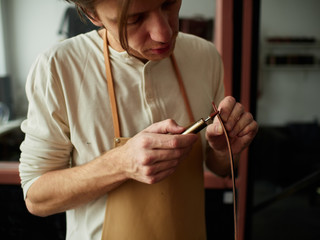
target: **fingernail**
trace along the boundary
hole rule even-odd
[[[223,129],[222,129],[221,125],[216,125],[215,128],[215,133],[219,135],[221,135],[223,133]]]

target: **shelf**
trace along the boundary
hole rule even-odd
[[[315,49],[319,48],[320,50],[320,42],[318,41],[319,42],[309,43],[266,43],[264,47],[267,49],[273,49],[277,48],[286,49]]]
[[[320,67],[319,65],[313,66],[309,65],[303,66],[295,65],[287,66],[289,65],[280,66],[282,65],[274,66],[276,65],[271,66],[267,66],[267,65],[262,69],[265,71],[320,71]]]

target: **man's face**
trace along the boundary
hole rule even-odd
[[[179,12],[181,4],[181,0],[133,0],[128,10],[127,32],[128,36],[129,52],[134,56],[144,61],[147,60],[160,60],[169,56],[170,56],[174,49],[175,43],[179,28]],[[106,1],[100,1],[96,6],[96,11],[100,22],[108,31],[108,37],[111,47],[119,51],[123,50],[119,42],[117,19],[117,0],[108,0]]]

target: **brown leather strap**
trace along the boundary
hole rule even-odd
[[[181,93],[184,99],[184,101],[186,105],[190,121],[193,122],[195,121],[194,117],[192,113],[191,107],[186,92],[183,82],[181,74],[175,58],[173,54],[172,53],[171,58],[172,64],[174,68],[177,79],[179,84],[180,90]]]
[[[237,229],[238,231],[237,216],[237,203],[236,192],[235,173],[234,162],[232,150],[230,142],[227,131],[221,118],[220,113],[219,113],[216,115],[222,127],[227,144],[229,157],[230,164],[231,170],[232,183],[233,189],[233,206],[234,226],[234,240],[237,240],[238,238],[238,234]],[[214,112],[218,112],[218,110],[215,105],[213,101],[212,103],[213,109],[216,111]]]
[[[112,78],[111,66],[109,56],[108,43],[107,34],[107,30],[104,30],[106,34],[103,34],[104,46],[104,56],[106,73],[108,89],[112,113],[113,122],[114,130],[114,134],[115,138],[120,138],[121,136],[120,126],[119,121],[117,105],[115,94],[113,76]]]

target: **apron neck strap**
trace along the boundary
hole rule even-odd
[[[174,54],[172,53],[170,57],[175,73],[179,84],[180,91],[183,97],[185,103],[189,118],[190,122],[194,122],[195,120],[192,112],[190,103],[186,92],[185,88],[180,71],[175,58]]]
[[[106,73],[107,81],[108,91],[111,107],[113,122],[114,130],[114,134],[115,138],[120,138],[121,136],[121,132],[120,128],[118,111],[115,93],[113,77],[111,69],[111,65],[109,55],[108,42],[107,31],[105,28],[103,35],[104,57]],[[185,103],[189,118],[191,122],[194,122],[194,119],[189,101],[187,95],[183,82],[182,77],[180,72],[175,58],[173,54],[170,57],[179,85],[180,91],[183,97]]]
[[[121,135],[119,121],[117,105],[115,94],[113,76],[112,76],[110,60],[109,55],[108,45],[107,34],[107,30],[104,30],[106,34],[103,34],[104,48],[104,57],[106,73],[108,90],[109,97],[111,106],[113,122],[114,130],[114,134],[116,138],[120,138]]]

